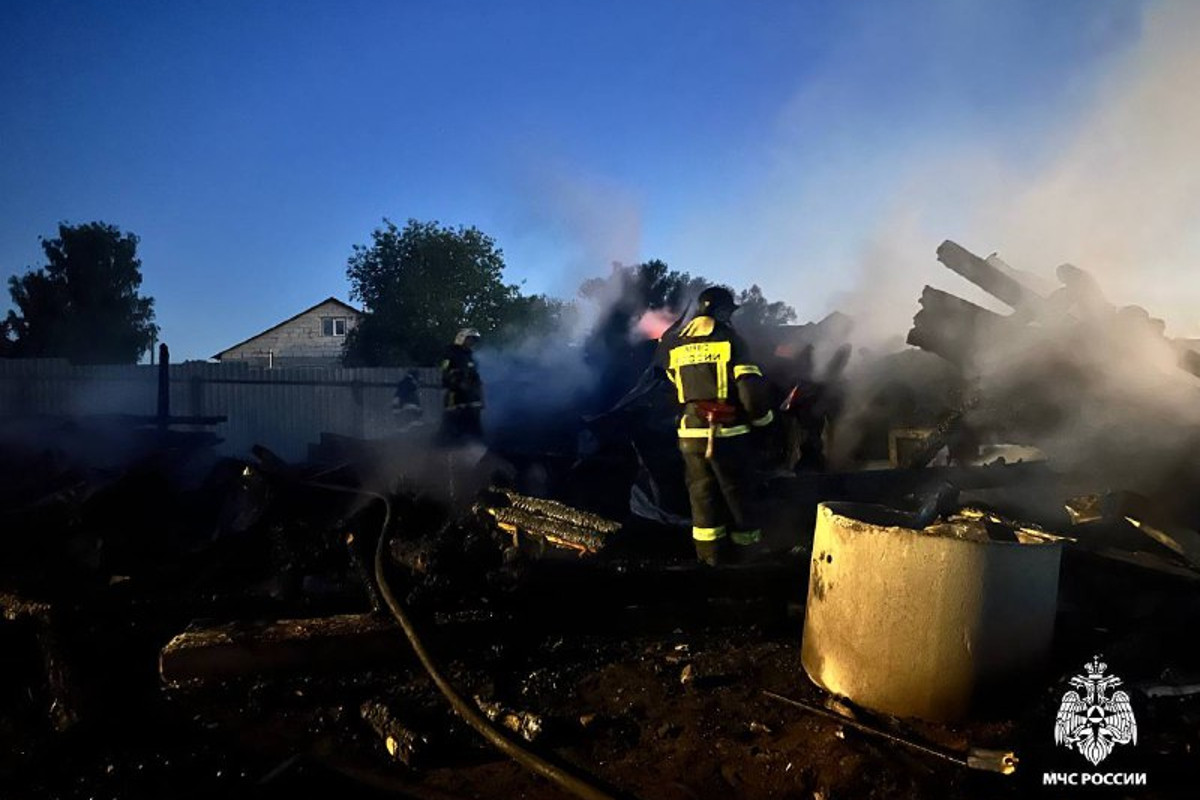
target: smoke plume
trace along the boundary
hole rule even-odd
[[[860,247],[860,280],[853,290],[839,299],[844,309],[857,317],[902,324],[914,309],[911,305],[898,312],[906,296],[915,299],[923,282],[933,283],[977,302],[981,297],[934,264],[934,248],[949,237],[984,255],[996,250],[1010,265],[1051,276],[1055,266],[1066,261],[1090,271],[1117,304],[1139,304],[1166,320],[1172,336],[1200,336],[1200,284],[1191,277],[1200,260],[1200,161],[1193,146],[1200,134],[1200,55],[1189,38],[1200,23],[1200,5],[1178,2],[1146,6],[1139,40],[1108,67],[1091,102],[1037,140],[1046,152],[1032,171],[1023,157],[1007,164],[1001,148],[971,147],[968,153],[925,161],[905,170],[909,176],[891,211]]]

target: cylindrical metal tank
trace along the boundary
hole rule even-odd
[[[1061,547],[1059,538],[1026,528],[1013,531],[1017,541],[997,541],[948,526],[914,529],[911,515],[878,506],[850,503],[823,503],[818,506],[803,638],[802,663],[809,676],[819,685],[866,708],[895,715],[943,721],[963,719],[983,693],[1018,682],[1040,666],[1051,644],[1056,608]]]

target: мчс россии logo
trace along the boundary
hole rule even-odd
[[[1110,755],[1117,744],[1137,743],[1137,726],[1128,694],[1116,688],[1122,685],[1122,680],[1114,675],[1104,675],[1108,665],[1095,656],[1080,675],[1073,676],[1069,682],[1076,689],[1064,693],[1056,718],[1054,730],[1055,743],[1076,750],[1095,766]]]

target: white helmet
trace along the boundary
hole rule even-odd
[[[469,338],[481,339],[479,331],[474,328],[462,328],[456,335],[454,341],[455,344],[460,346],[464,345]]]

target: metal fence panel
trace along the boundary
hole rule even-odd
[[[307,446],[326,432],[362,438],[377,438],[389,435],[397,427],[390,407],[395,387],[408,368],[336,368],[302,367],[267,368],[238,363],[186,362],[169,366],[170,412],[173,416],[226,416],[227,420],[210,429],[223,439],[218,451],[228,455],[245,455],[253,444],[262,444],[289,460],[303,460],[307,455]],[[61,359],[0,359],[0,416],[83,416],[113,414],[148,415],[156,414],[158,365],[73,365]],[[428,419],[436,419],[442,405],[439,370],[419,367],[420,400]]]

